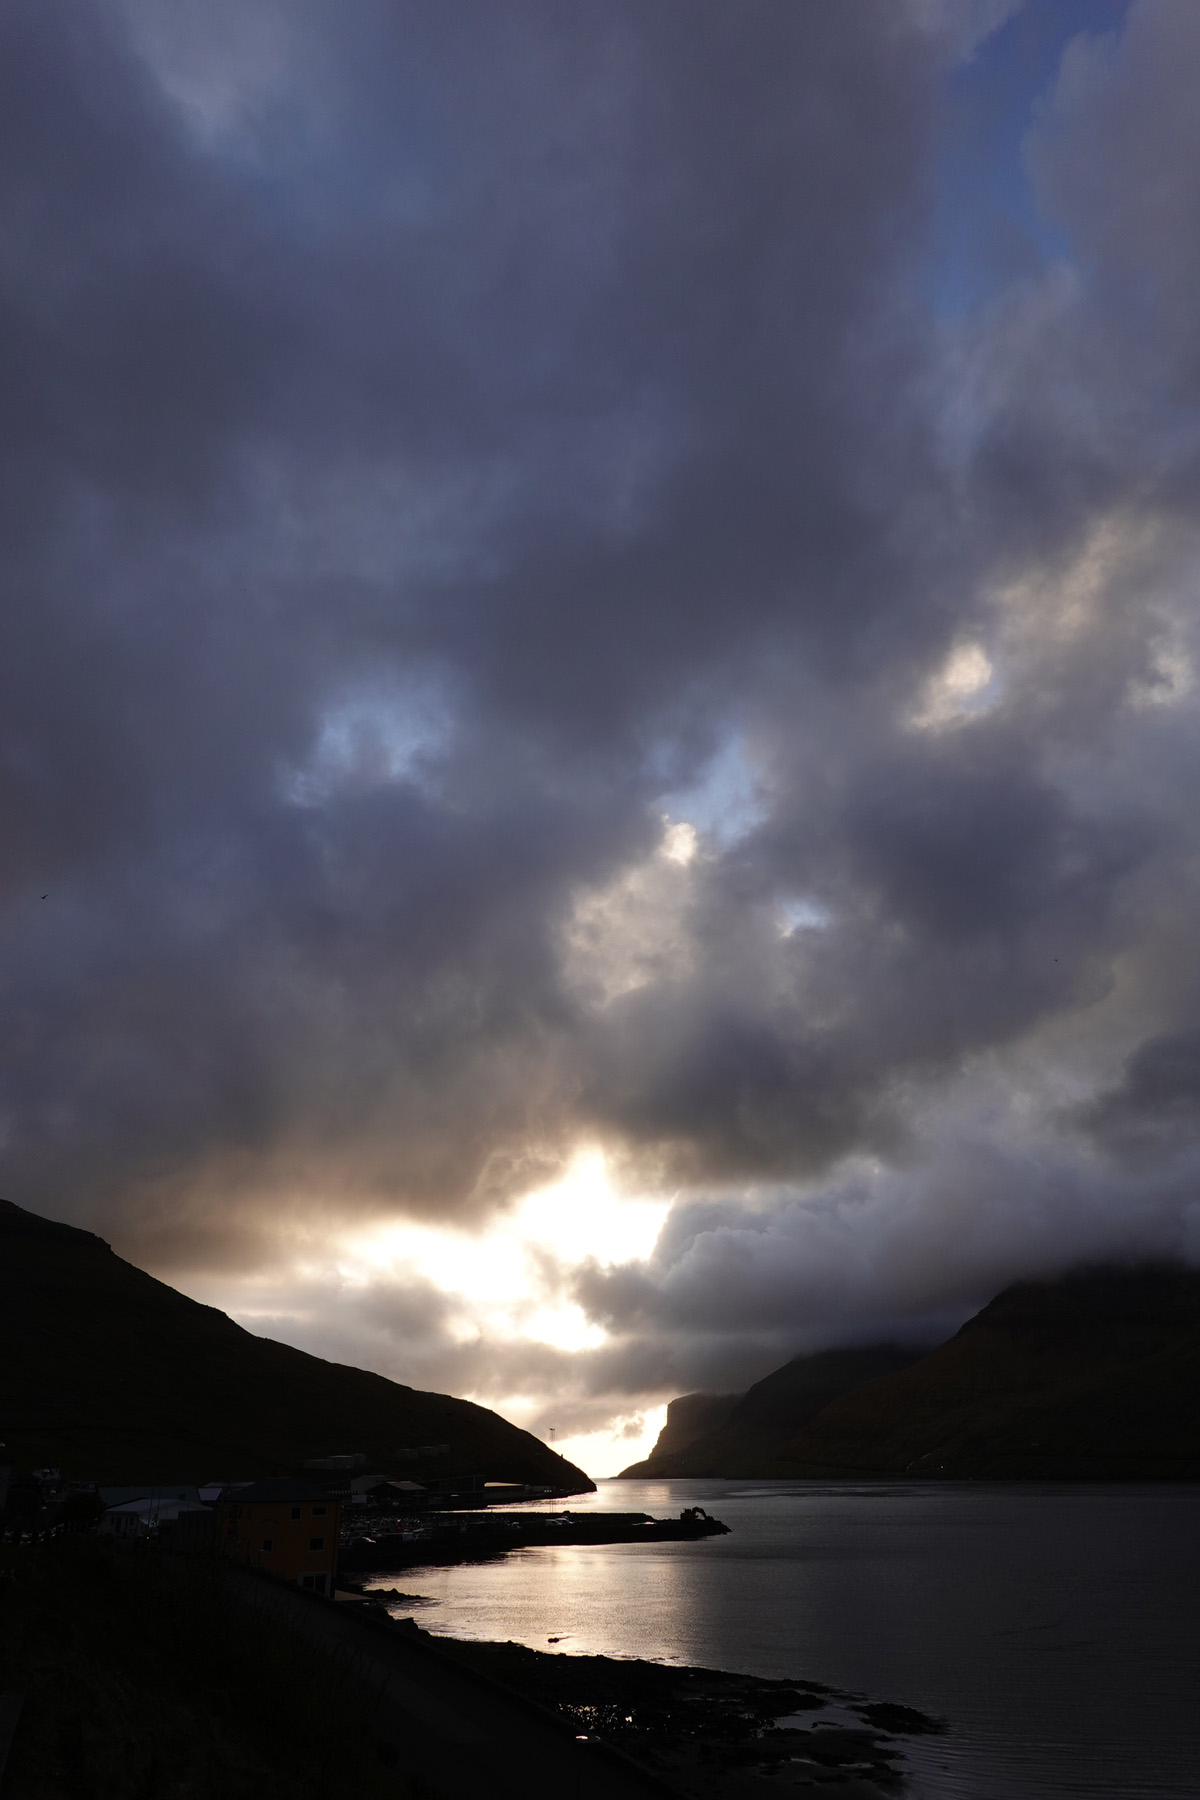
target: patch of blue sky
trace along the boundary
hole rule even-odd
[[[1058,259],[1070,259],[1070,240],[1060,224],[1041,213],[1025,161],[1024,146],[1039,103],[1052,90],[1067,46],[1077,37],[1120,34],[1131,0],[1030,0],[979,45],[973,55],[954,70],[946,85],[937,155],[935,214],[930,251],[922,286],[936,317],[950,321],[965,317],[1017,279],[1033,275]]]
[[[323,715],[311,755],[305,764],[292,771],[285,785],[289,797],[298,805],[320,805],[347,787],[379,786],[422,779],[440,750],[444,749],[452,732],[452,719],[443,697],[431,688],[402,693],[375,692],[355,694],[332,705]]]
[[[823,929],[831,923],[832,914],[813,897],[800,895],[787,898],[778,904],[781,934],[789,936],[796,932]]]
[[[728,738],[706,766],[699,780],[688,787],[660,795],[658,803],[672,824],[690,824],[700,834],[721,847],[727,846],[747,834],[766,815],[760,776],[753,766],[740,734]]]

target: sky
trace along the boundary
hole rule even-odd
[[[604,1476],[643,1454],[675,1393],[739,1390],[794,1354],[839,1343],[936,1341],[1007,1283],[1099,1260],[1200,1255],[1200,809],[1197,805],[1200,548],[1200,8],[1191,0],[506,0],[10,0],[0,14],[0,1163],[8,1199],[101,1232],[126,1257],[264,1334],[498,1409]]]

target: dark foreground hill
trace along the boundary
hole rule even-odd
[[[362,1370],[335,1364],[245,1331],[218,1310],[196,1303],[116,1256],[100,1238],[0,1201],[0,1436],[17,1466],[59,1466],[66,1474],[112,1481],[233,1479],[291,1471],[309,1457],[364,1451],[372,1465],[412,1473],[482,1473],[490,1479],[535,1482],[573,1493],[592,1489],[590,1478],[535,1438],[487,1409],[452,1397],[415,1390]],[[397,1458],[398,1452],[426,1446],[449,1446],[432,1459]]]
[[[946,1343],[902,1368],[841,1387],[783,1442],[764,1443],[757,1461],[729,1438],[738,1409],[725,1426],[696,1439],[661,1468],[653,1457],[625,1473],[833,1477],[910,1474],[951,1478],[1200,1479],[1200,1273],[1177,1266],[1085,1270],[1053,1282],[1020,1284],[1003,1292]],[[820,1357],[799,1359],[757,1387],[820,1369]]]

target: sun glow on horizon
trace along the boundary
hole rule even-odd
[[[562,1180],[528,1195],[507,1214],[482,1231],[405,1222],[343,1236],[338,1245],[336,1269],[344,1283],[365,1285],[387,1275],[429,1282],[448,1298],[452,1305],[455,1334],[465,1341],[481,1335],[528,1339],[568,1351],[597,1348],[608,1335],[561,1291],[572,1272],[591,1260],[608,1265],[645,1259],[651,1252],[671,1203],[622,1196],[613,1189],[602,1151],[587,1148],[576,1154]]]
[[[613,1477],[632,1464],[644,1460],[649,1454],[665,1422],[667,1409],[665,1403],[645,1410],[626,1421],[623,1431],[608,1429],[565,1437],[557,1440],[554,1447],[571,1462],[599,1480]]]
[[[541,1348],[567,1356],[601,1349],[609,1335],[573,1298],[574,1273],[591,1262],[606,1266],[646,1260],[652,1252],[672,1201],[624,1195],[614,1187],[603,1152],[586,1146],[575,1153],[560,1180],[525,1195],[505,1215],[477,1229],[404,1220],[385,1225],[292,1238],[292,1253],[268,1271],[186,1284],[193,1298],[226,1311],[247,1329],[426,1388],[435,1386],[492,1409],[548,1442],[554,1404],[562,1404],[562,1430],[553,1447],[593,1476],[608,1477],[648,1454],[665,1416],[665,1405],[640,1406],[638,1398],[614,1395],[608,1419],[596,1430],[571,1430],[581,1396],[568,1367],[538,1353]],[[405,1294],[434,1289],[444,1305],[430,1317],[428,1350],[420,1344],[421,1327],[397,1358],[377,1335],[380,1309],[392,1289],[402,1308]],[[489,1348],[518,1351],[517,1365],[529,1367],[518,1391],[497,1391],[502,1359],[488,1356]],[[462,1351],[485,1379],[437,1374],[438,1360]],[[330,1336],[322,1321],[341,1314],[344,1322]],[[362,1348],[351,1317],[362,1306]],[[587,1401],[589,1421],[604,1410]]]
[[[631,1465],[647,1457],[664,1425],[667,1411],[666,1403],[640,1408],[626,1414],[618,1413],[603,1427],[591,1431],[559,1433],[551,1441],[548,1426],[541,1430],[534,1418],[533,1403],[522,1396],[511,1396],[494,1404],[503,1415],[551,1443],[554,1449],[597,1481],[612,1478]],[[538,1403],[542,1419],[546,1417],[544,1404]]]

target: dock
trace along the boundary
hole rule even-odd
[[[690,1541],[727,1534],[728,1526],[690,1508],[679,1518],[658,1519],[641,1512],[497,1512],[436,1515],[410,1529],[397,1529],[395,1523],[376,1520],[341,1545],[338,1570],[347,1573],[375,1572],[487,1559],[520,1548],[571,1545],[627,1544]]]

